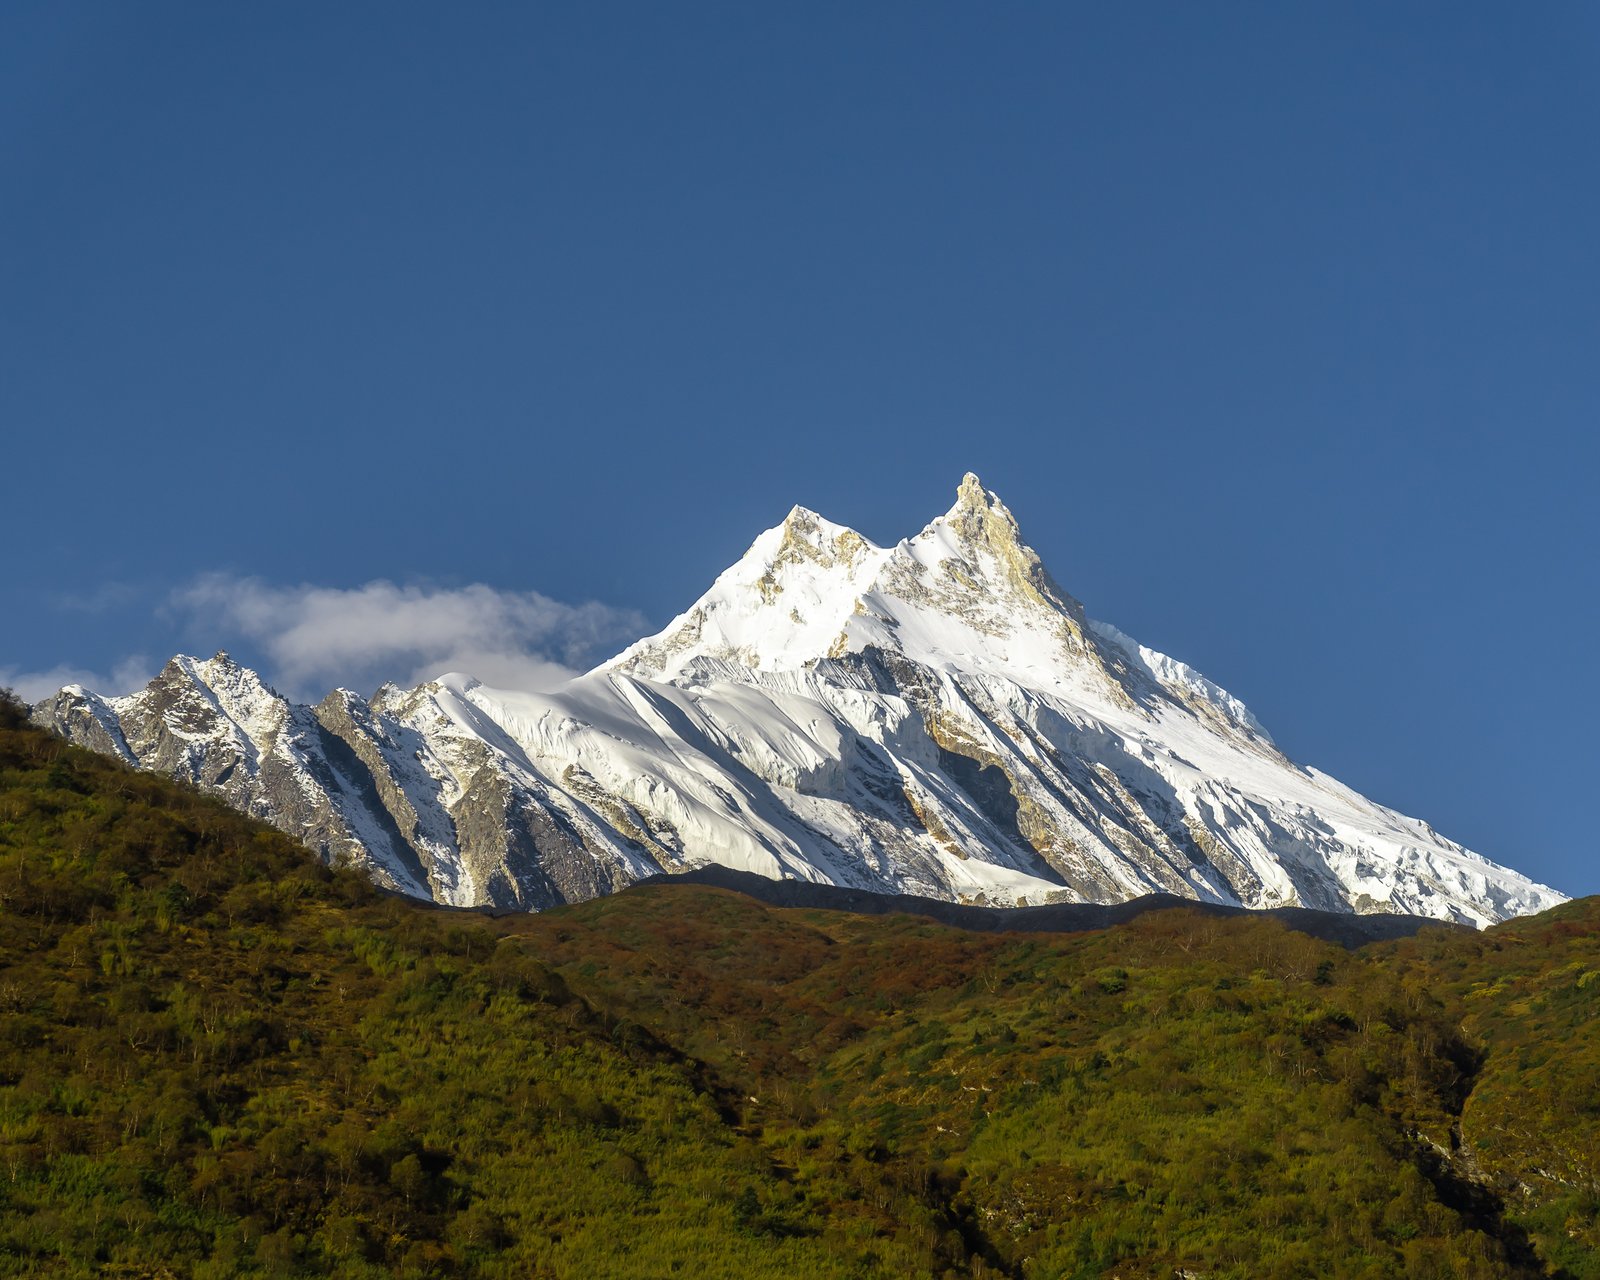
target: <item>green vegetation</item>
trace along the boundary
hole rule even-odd
[[[355,875],[324,869],[291,841],[163,779],[131,772],[31,728],[0,704],[0,1275],[257,1276],[1073,1276],[1600,1277],[1600,906],[1592,900],[1478,935],[1442,930],[1350,954],[1265,921],[1157,911],[1112,931],[1060,937],[970,934],[919,920],[780,911],[710,887],[660,885],[536,917],[489,919],[384,898]]]

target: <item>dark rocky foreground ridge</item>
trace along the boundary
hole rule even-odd
[[[1463,929],[1432,918],[1398,914],[1356,915],[1303,908],[1251,909],[1196,901],[1158,893],[1115,904],[1067,903],[1011,908],[968,905],[903,894],[883,894],[795,880],[775,880],[724,867],[710,866],[673,875],[653,877],[635,888],[675,883],[711,886],[734,891],[776,907],[835,911],[874,916],[901,914],[931,919],[952,927],[980,932],[1071,933],[1110,928],[1127,923],[1149,912],[1182,908],[1212,917],[1258,917],[1273,920],[1297,932],[1348,948],[1414,936],[1424,928]]]
[[[211,798],[80,750],[29,726],[9,703],[0,720],[0,1275],[377,1276],[1063,1276],[1594,1277],[1600,1274],[1600,986],[1600,900],[1584,900],[1484,931],[1437,929],[1348,949],[1259,915],[1162,908],[1086,933],[977,932],[917,916],[778,909],[725,889],[675,879],[538,915],[435,911],[379,892]]]

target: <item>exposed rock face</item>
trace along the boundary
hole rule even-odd
[[[292,705],[265,686],[258,676],[220,653],[205,663],[189,657],[175,657],[143,691],[130,697],[106,699],[73,685],[36,707],[34,718],[86,746],[114,754],[215,793],[234,806],[295,834],[330,860],[362,862],[380,884],[414,894],[423,887],[399,834],[365,798],[371,782],[347,748],[324,728],[310,708]]]
[[[974,903],[1117,902],[1158,891],[1221,904],[1410,913],[1479,924],[1554,905],[1560,896],[1285,758],[1244,705],[1198,673],[1096,621],[1050,578],[1002,502],[968,475],[951,510],[914,537],[887,549],[798,506],[666,629],[551,694],[504,692],[452,675],[408,691],[385,687],[369,702],[341,689],[313,708],[289,704],[228,658],[175,659],[143,693],[109,700],[72,686],[36,708],[36,718],[82,744],[188,779],[304,838],[327,858],[362,863],[381,884],[444,902],[530,908],[597,896],[646,875],[716,864],[765,875]]]
[[[34,719],[85,745],[188,781],[299,837],[329,862],[360,865],[383,887],[456,905],[490,904],[531,909],[598,896],[659,868],[632,855],[626,841],[614,838],[510,755],[485,741],[441,706],[454,698],[449,689],[432,684],[404,692],[386,688],[370,704],[347,690],[335,691],[314,708],[289,703],[221,652],[210,660],[176,657],[145,690],[129,697],[106,699],[73,685],[35,707]]]

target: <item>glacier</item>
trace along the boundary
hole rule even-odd
[[[1095,620],[1049,576],[1001,499],[967,474],[949,511],[890,548],[797,506],[667,627],[552,692],[492,689],[463,672],[365,697],[341,688],[313,706],[292,703],[226,655],[174,658],[142,692],[115,698],[70,685],[34,708],[34,718],[81,744],[187,780],[297,836],[330,861],[361,866],[383,887],[453,905],[533,910],[602,895],[652,875],[720,865],[757,874],[977,904],[1110,903],[1158,892],[1229,905],[1405,913],[1480,926],[1561,903],[1561,895],[1286,757],[1243,703],[1195,670]]]

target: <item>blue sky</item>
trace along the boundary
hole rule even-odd
[[[66,669],[126,684],[181,649],[230,648],[288,688],[407,675],[440,652],[543,671],[577,665],[673,615],[796,501],[892,542],[946,508],[968,468],[1004,497],[1055,576],[1096,615],[1199,668],[1246,699],[1290,753],[1569,893],[1600,892],[1592,822],[1600,706],[1594,687],[1600,321],[1600,10],[1591,4],[544,6],[81,4],[11,4],[0,18],[0,410],[8,481],[1,509],[0,675],[25,688]]]

